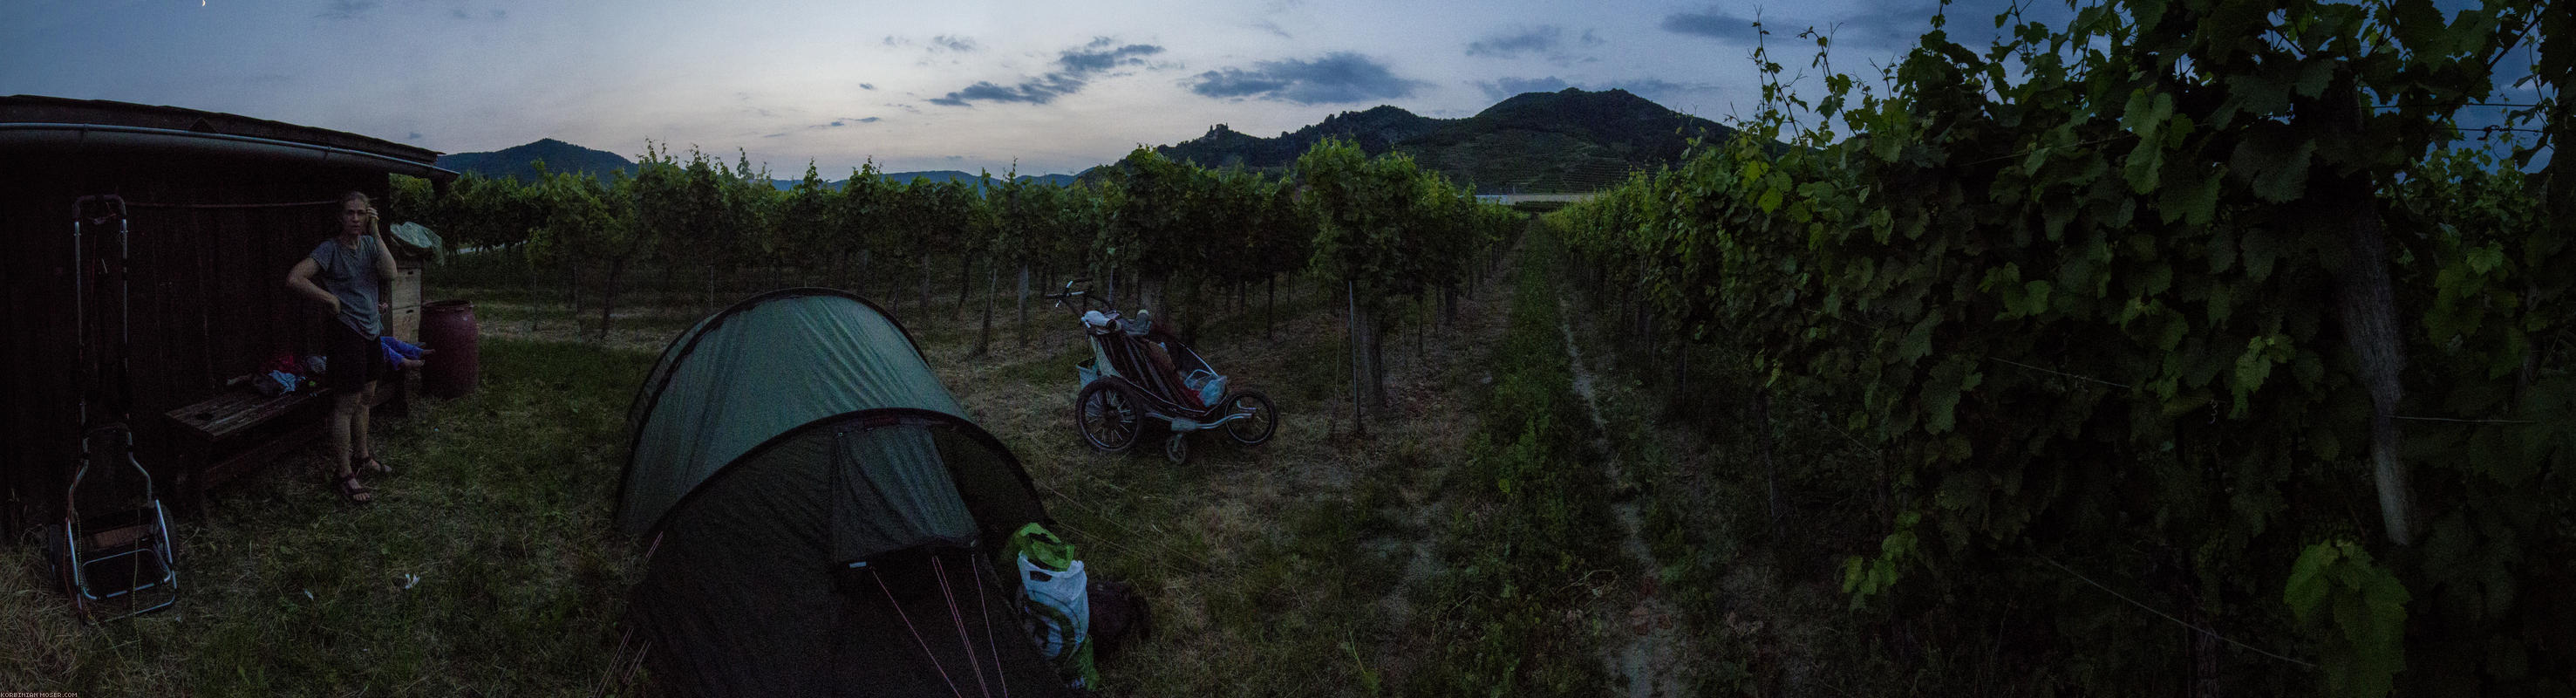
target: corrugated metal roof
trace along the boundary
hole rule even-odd
[[[101,100],[83,100],[34,95],[0,96],[0,123],[54,123],[136,127],[295,142],[356,151],[433,167],[439,152],[362,135],[212,111]]]

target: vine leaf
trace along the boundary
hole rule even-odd
[[[2233,154],[2228,167],[2232,170],[2250,173],[2252,191],[2261,201],[2281,203],[2296,200],[2304,194],[2309,164],[2317,149],[2316,141],[2278,133],[2267,134],[2258,132],[2241,141]]]
[[[2295,562],[2285,586],[2284,600],[2296,618],[2302,623],[2311,622],[2315,612],[2324,602],[2328,587],[2324,572],[2342,554],[2340,545],[2321,543],[2307,547]]]

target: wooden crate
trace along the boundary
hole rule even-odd
[[[398,267],[396,278],[391,281],[391,295],[388,301],[392,309],[385,323],[386,334],[417,344],[419,337],[422,296],[422,268],[417,266]]]

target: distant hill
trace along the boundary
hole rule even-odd
[[[636,173],[637,164],[612,152],[587,148],[549,138],[499,151],[460,153],[438,156],[436,165],[444,169],[496,178],[508,177],[521,182],[534,182],[536,170],[531,163],[542,160],[549,172],[578,172],[604,177],[614,172]]]
[[[1430,119],[1390,105],[1332,115],[1315,124],[1268,138],[1237,132],[1220,123],[1196,139],[1154,148],[1165,156],[1211,168],[1231,166],[1274,172],[1284,170],[1315,143],[1332,136],[1350,138],[1372,155],[1398,150],[1411,155],[1425,168],[1445,173],[1454,183],[1473,186],[1478,193],[1564,193],[1597,191],[1616,185],[1631,172],[1677,163],[1693,137],[1716,141],[1734,136],[1736,131],[1706,119],[1681,114],[1624,90],[1589,91],[1571,88],[1560,91],[1524,93],[1501,101],[1470,118]],[[616,154],[548,139],[499,151],[440,156],[439,167],[530,182],[535,171],[528,163],[542,159],[550,171],[634,173],[636,164]],[[887,181],[978,181],[978,174],[954,170],[884,173]],[[1092,170],[1081,174],[1023,175],[1022,180],[1068,186]],[[793,188],[799,179],[772,179],[777,189]],[[837,190],[843,182],[834,179],[827,184]]]
[[[961,181],[971,185],[980,185],[979,174],[950,170],[928,171],[881,173],[880,178],[888,182],[909,183],[917,179],[935,182]],[[1076,175],[1064,174],[1049,174],[1045,175],[1019,175],[1018,180],[1044,185],[1067,186],[1076,182]],[[801,182],[801,179],[772,179],[772,185],[781,190],[791,189]],[[827,188],[837,191],[847,180],[829,180],[824,183]],[[996,173],[993,178],[998,182],[1003,179],[1003,175]]]
[[[1365,111],[1347,112],[1326,117],[1323,121],[1273,138],[1263,138],[1237,132],[1220,123],[1200,138],[1155,149],[1169,158],[1193,162],[1205,167],[1243,166],[1254,169],[1284,168],[1293,164],[1294,160],[1316,143],[1329,136],[1341,136],[1355,140],[1372,156],[1405,141],[1435,131],[1450,122],[1416,115],[1397,107],[1382,105]]]
[[[592,149],[549,138],[497,151],[449,154],[438,157],[437,165],[445,169],[496,178],[509,177],[522,182],[535,181],[535,170],[532,163],[542,160],[549,172],[581,172],[603,177],[613,172],[636,173],[638,164],[614,153]],[[882,173],[881,178],[894,182],[910,182],[917,178],[938,182],[961,180],[971,184],[979,180],[978,174],[952,170]],[[1020,175],[1022,181],[1063,186],[1075,183],[1077,175],[1069,174]],[[781,190],[793,188],[801,179],[772,179],[773,186]],[[843,180],[831,180],[825,184],[836,191],[843,184]]]
[[[1733,136],[1736,131],[1706,119],[1680,114],[1623,90],[1589,91],[1571,88],[1562,91],[1525,93],[1499,102],[1471,118],[1429,119],[1390,105],[1334,115],[1308,127],[1273,138],[1249,136],[1220,125],[1196,139],[1156,149],[1165,156],[1209,167],[1239,165],[1256,170],[1283,169],[1315,143],[1328,136],[1349,137],[1372,155],[1394,150],[1410,154],[1424,167],[1446,173],[1455,183],[1473,185],[1479,193],[1593,191],[1613,186],[1632,171],[1676,163],[1692,137],[1719,140]]]

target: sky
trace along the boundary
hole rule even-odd
[[[1187,141],[1219,123],[1255,136],[1278,135],[1341,113],[1387,104],[1435,118],[1466,117],[1520,91],[1622,88],[1678,111],[1725,122],[1756,109],[1760,79],[1750,59],[1756,17],[1772,28],[1773,61],[1804,72],[1814,44],[1795,35],[1810,26],[1833,32],[1833,68],[1857,74],[1890,62],[1926,28],[1936,0],[1749,2],[1256,0],[1248,2],[806,2],[398,0],[7,0],[0,10],[0,92],[179,106],[345,131],[447,152],[490,151],[550,138],[637,158],[651,141],[733,160],[738,149],[781,179],[799,176],[810,161],[826,179],[840,179],[871,157],[886,172],[957,169],[1069,174],[1123,157],[1133,147]],[[2003,0],[1964,0],[1951,5],[1949,29],[1965,43],[1979,46]],[[2041,2],[2035,19],[2064,18],[2063,3]]]

